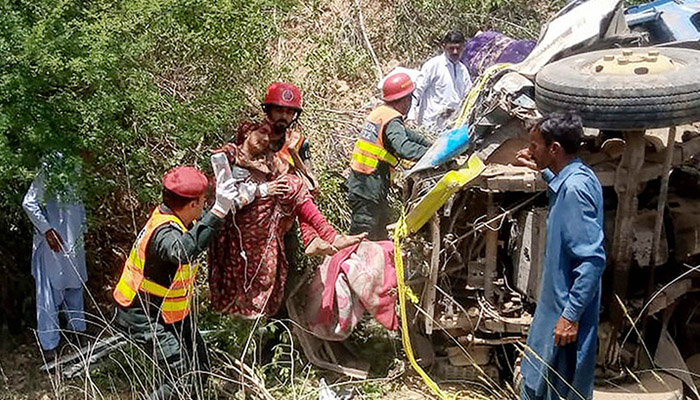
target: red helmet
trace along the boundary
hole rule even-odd
[[[382,90],[382,100],[387,101],[392,101],[400,99],[411,94],[414,90],[415,86],[408,74],[400,72],[392,75],[385,80]]]
[[[300,90],[293,84],[281,82],[274,82],[268,86],[263,104],[264,106],[273,105],[292,108],[301,111],[302,107],[301,102],[302,102]]]

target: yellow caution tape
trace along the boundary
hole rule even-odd
[[[510,63],[502,63],[493,65],[485,70],[479,78],[479,80],[476,84],[472,86],[467,96],[466,101],[464,101],[463,106],[455,122],[455,127],[463,126],[466,122],[466,120],[475,105],[479,95],[493,75],[502,70],[513,65]]]
[[[406,305],[407,299],[416,305],[420,300],[406,284],[404,280],[404,267],[401,249],[401,241],[412,233],[418,231],[441,206],[458,190],[481,174],[485,167],[482,161],[477,156],[472,156],[465,167],[456,171],[450,171],[442,178],[408,215],[402,215],[397,223],[394,233],[394,256],[400,311],[403,347],[410,364],[436,396],[442,400],[455,400],[457,396],[450,396],[441,389],[421,367],[417,362],[413,353],[409,332]],[[481,76],[477,84],[473,86],[469,92],[455,124],[456,128],[465,124],[466,119],[473,108],[480,93],[494,74],[512,64],[505,63],[491,66]]]
[[[417,303],[418,299],[405,284],[404,279],[404,269],[401,251],[401,240],[409,234],[405,218],[403,215],[398,222],[394,234],[394,257],[397,280],[398,293],[400,309],[402,337],[402,342],[405,352],[410,363],[413,368],[421,377],[426,384],[433,392],[436,396],[442,400],[454,400],[444,392],[440,388],[420,366],[415,359],[410,339],[406,309],[406,299],[410,294],[412,302]]]
[[[464,167],[458,170],[447,172],[407,215],[406,219],[407,231],[407,235],[418,231],[447,201],[451,196],[469,182],[478,177],[485,168],[484,162],[475,155],[472,155]]]
[[[406,296],[413,304],[417,304],[419,303],[419,299],[417,295],[415,295],[415,294],[409,286],[406,286],[405,288]]]
[[[406,299],[417,305],[419,300],[410,287],[405,285],[403,260],[401,250],[401,241],[412,233],[418,231],[433,214],[458,190],[481,174],[485,167],[483,163],[478,157],[473,155],[468,161],[466,166],[460,170],[448,172],[430,191],[407,216],[402,215],[397,223],[394,233],[394,257],[400,310],[403,347],[411,365],[437,397],[443,400],[451,399],[425,372],[416,361],[414,356],[410,338],[406,310]]]

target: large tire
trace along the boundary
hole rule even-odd
[[[593,65],[607,55],[621,56],[623,49],[612,49],[581,54],[566,58],[545,66],[536,76],[536,104],[543,113],[566,110],[577,110],[582,117],[585,126],[602,129],[621,130],[639,130],[674,126],[692,122],[700,121],[700,51],[676,48],[638,48],[624,50],[633,50],[636,54],[657,51],[663,56],[670,58],[676,69],[638,75],[632,72],[628,74],[612,74],[594,71]]]

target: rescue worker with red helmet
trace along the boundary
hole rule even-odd
[[[270,149],[278,154],[288,167],[290,173],[298,172],[301,178],[305,180],[311,192],[316,195],[319,189],[310,158],[310,145],[308,141],[295,126],[302,111],[302,97],[300,89],[293,84],[285,82],[274,82],[268,85],[261,107],[265,114],[265,122],[271,126],[272,130],[270,138]],[[230,151],[234,144],[230,143],[214,151]]]
[[[321,191],[313,169],[310,150],[310,144],[295,125],[302,111],[302,98],[301,91],[294,84],[283,82],[273,82],[267,88],[262,107],[266,115],[266,119],[271,126],[273,131],[270,142],[270,147],[285,163],[288,167],[290,172],[294,172],[302,178],[306,183],[310,192],[315,196]],[[297,224],[284,235],[285,250],[287,259],[294,264],[299,246]],[[306,244],[306,254],[322,253],[332,247],[332,245],[317,237],[310,242]],[[299,224],[299,228],[304,232],[312,229],[307,225]]]
[[[318,194],[320,189],[311,162],[310,144],[297,128],[296,123],[302,111],[302,95],[300,89],[293,84],[286,82],[272,82],[267,88],[261,105],[265,115],[265,120],[272,128],[269,148],[275,152],[288,168],[287,173],[294,173],[301,177],[306,183],[310,192],[314,195]],[[291,263],[295,259],[299,245],[298,241],[297,228],[292,228],[284,237],[285,247],[287,258]],[[319,236],[306,245],[307,254],[320,254],[332,247],[329,243],[323,241]],[[213,152],[221,151],[228,152],[235,146],[231,142]],[[299,228],[303,231],[312,229],[304,224],[299,224]]]
[[[217,177],[216,200],[212,210],[203,214],[208,180],[202,172],[192,167],[177,167],[167,172],[163,177],[162,204],[155,208],[138,236],[124,264],[120,278],[113,291],[113,297],[118,306],[115,323],[135,342],[145,347],[147,354],[162,364],[155,378],[155,390],[149,395],[149,399],[197,398],[207,378],[209,366],[207,351],[194,319],[190,316],[197,270],[195,259],[207,246],[214,233],[223,225],[224,218],[230,211],[238,194],[234,179],[221,174]]]
[[[273,82],[267,88],[265,96],[262,104],[262,108],[266,115],[266,119],[273,129],[271,140],[271,146],[272,150],[277,151],[281,149],[285,142],[284,138],[287,131],[298,119],[302,111],[302,100],[300,91],[294,84],[283,82]]]
[[[352,213],[350,234],[368,233],[370,240],[387,240],[386,226],[389,222],[389,212],[388,197],[392,174],[400,159],[418,160],[426,153],[431,144],[419,134],[405,127],[404,119],[410,108],[415,85],[406,73],[396,73],[386,79],[382,88],[382,98],[384,102],[369,114],[357,140],[350,160],[351,174],[345,183],[348,193],[348,200]]]
[[[310,189],[315,195],[319,190],[310,157],[310,144],[294,125],[302,111],[302,100],[301,91],[294,84],[283,82],[273,82],[268,87],[262,104],[262,108],[266,116],[266,121],[272,126],[272,134],[270,138],[270,149],[277,152],[279,156],[292,170],[296,170],[307,183]]]

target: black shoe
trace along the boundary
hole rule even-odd
[[[83,336],[84,332],[72,331],[66,334],[66,339],[70,347],[75,349],[79,351],[83,346],[87,344],[87,340]]]
[[[41,350],[41,354],[44,362],[46,363],[50,363],[56,360],[58,356],[58,353],[56,348],[48,350],[46,350],[42,348]]]

